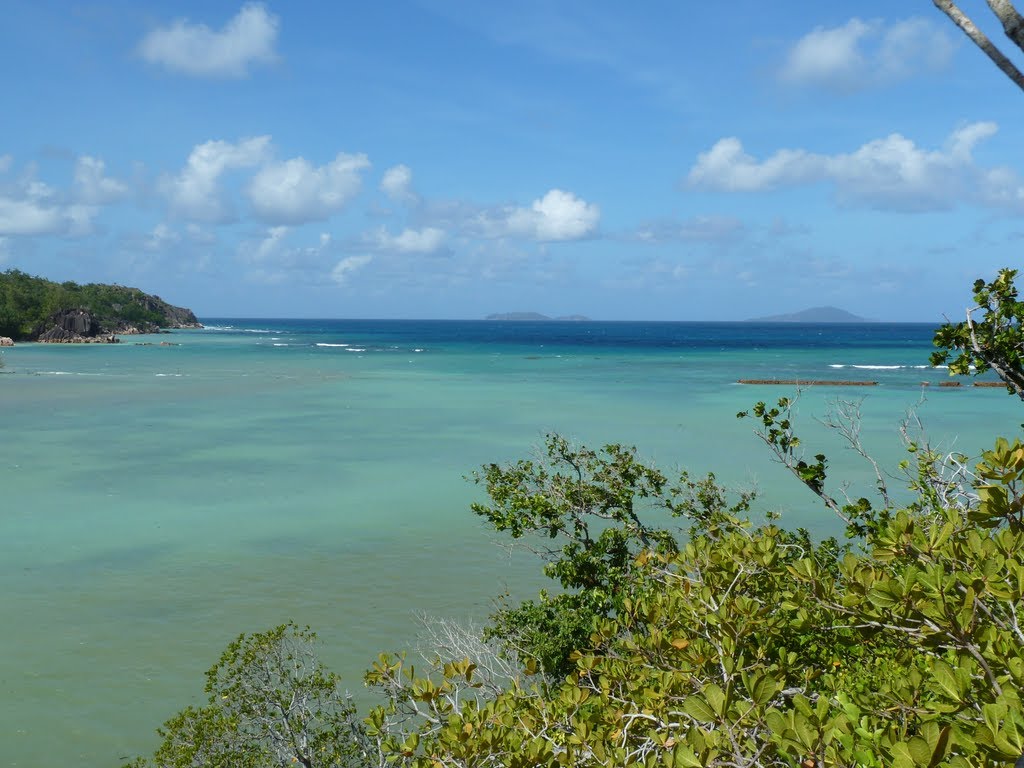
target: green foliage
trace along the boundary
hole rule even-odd
[[[290,734],[314,721],[329,724],[319,746],[346,750],[330,758],[413,768],[508,766],[729,768],[856,766],[866,768],[970,768],[1011,764],[1024,753],[1024,623],[1024,442],[999,438],[972,469],[962,454],[943,456],[922,442],[910,442],[904,464],[912,499],[895,504],[876,464],[877,500],[837,498],[831,491],[826,456],[804,459],[787,397],[772,407],[760,402],[751,409],[758,435],[807,490],[847,523],[847,541],[813,541],[805,530],[786,531],[772,515],[757,524],[748,518],[751,496],[732,503],[712,475],[696,481],[683,472],[677,481],[637,459],[635,449],[613,444],[595,451],[549,435],[541,460],[486,466],[473,479],[485,485],[491,501],[473,508],[497,530],[533,544],[562,593],[498,610],[489,633],[503,644],[505,665],[451,647],[418,671],[402,656],[381,655],[365,679],[385,697],[358,729],[343,705],[335,718],[314,718],[276,732]],[[209,705],[184,711],[165,726],[158,766],[277,765],[294,753],[272,750],[263,723],[289,699],[280,690],[335,690],[333,677],[321,672],[312,685],[287,679],[262,689],[267,658],[278,658],[275,643],[241,637],[208,676]],[[988,338],[993,348],[974,351],[1000,374],[1024,375],[1021,361],[994,348],[1012,341],[1019,315],[1004,334]],[[1013,286],[999,281],[975,291],[999,307],[1016,299]],[[832,423],[867,460],[853,427],[841,421]],[[972,346],[982,336],[968,325]]]
[[[32,276],[18,270],[13,269],[0,273],[0,336],[8,336],[16,340],[34,338],[43,324],[58,311],[66,309],[87,309],[106,331],[113,331],[124,325],[135,325],[141,328],[155,328],[168,325],[167,305],[149,296],[138,289],[114,285],[92,284],[80,285],[73,282],[58,283]]]
[[[954,324],[946,323],[937,330],[934,337],[934,343],[939,349],[930,356],[933,366],[948,363],[950,375],[963,375],[978,374],[992,370],[1002,379],[1010,393],[1024,398],[1024,302],[1018,301],[1018,292],[1014,282],[1018,270],[1002,269],[994,280],[987,283],[981,278],[974,283],[973,294],[976,306],[968,310],[965,321]]]
[[[187,708],[168,720],[158,732],[163,740],[151,763],[140,759],[129,765],[135,768],[197,768],[201,766],[220,766],[236,768],[358,766],[366,764],[365,734],[349,697],[341,692],[337,676],[323,668],[312,651],[316,635],[308,629],[289,623],[262,633],[239,636],[206,674],[207,705]]]
[[[545,561],[544,572],[566,591],[553,596],[543,592],[538,600],[501,608],[494,616],[486,635],[501,638],[524,658],[533,659],[546,674],[560,679],[572,670],[569,654],[586,643],[598,620],[619,610],[625,588],[634,581],[636,556],[643,551],[670,553],[677,551],[679,529],[656,526],[684,516],[699,520],[726,505],[726,498],[711,476],[693,481],[685,472],[673,483],[662,471],[638,461],[635,449],[611,443],[598,451],[573,445],[560,435],[546,437],[544,457],[537,461],[520,461],[508,466],[489,464],[472,478],[485,486],[492,503],[472,505],[473,511],[496,529],[518,539],[526,538]],[[753,496],[742,494],[732,509],[737,512],[747,510]],[[644,514],[654,518],[654,522],[645,521]]]
[[[375,710],[368,722],[388,760],[401,765],[742,766],[1000,766],[1024,753],[1024,724],[1019,693],[1024,682],[1024,633],[1017,614],[1024,597],[1024,533],[1020,520],[1024,446],[1002,442],[984,456],[965,501],[933,504],[925,491],[910,505],[874,513],[869,505],[859,511],[863,534],[850,546],[831,541],[815,544],[805,532],[789,533],[771,521],[756,525],[722,506],[690,516],[689,540],[642,550],[616,576],[618,598],[614,610],[594,618],[594,632],[570,658],[571,671],[563,680],[511,685],[495,696],[472,695],[473,670],[449,665],[435,678],[419,676],[401,660],[384,656],[367,679],[391,694],[391,703]],[[914,482],[931,489],[942,477],[931,460],[917,461]],[[541,483],[551,483],[551,473],[537,466],[515,465]],[[401,700],[417,703],[417,718],[395,718]],[[603,461],[587,449],[573,449],[571,455]],[[781,409],[764,426],[770,431],[780,423]],[[824,494],[825,476],[810,489]],[[954,499],[940,483],[941,499]],[[535,485],[519,476],[518,487]]]

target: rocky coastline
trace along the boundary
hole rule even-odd
[[[187,308],[171,305],[159,297],[136,288],[113,284],[92,283],[81,285],[71,281],[59,283],[14,269],[0,272],[0,348],[24,342],[72,344],[95,343],[118,343],[122,335],[169,333],[173,329],[203,328],[194,313]]]
[[[166,333],[171,329],[203,328],[191,310],[166,304],[157,297],[146,297],[149,310],[163,310],[168,322],[164,325],[148,322],[139,323],[119,320],[103,323],[86,309],[61,309],[38,326],[33,341],[44,343],[82,344],[87,343],[120,343],[119,335],[134,335]]]

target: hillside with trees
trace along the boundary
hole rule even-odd
[[[199,327],[198,320],[190,310],[171,305],[159,298],[137,289],[116,285],[96,284],[58,283],[12,269],[0,274],[0,335],[17,340],[36,340],[59,325],[68,312],[84,311],[89,319],[80,325],[93,334],[150,333],[166,328]]]

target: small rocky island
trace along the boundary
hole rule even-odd
[[[58,283],[14,270],[0,272],[0,346],[10,345],[17,341],[33,341],[53,343],[117,343],[118,335],[156,333],[169,329],[202,327],[191,310],[169,304],[158,296],[147,294],[139,289],[117,285],[97,284]]]
[[[831,306],[815,307],[793,313],[754,318],[746,322],[797,323],[866,323],[871,321],[867,319],[853,314],[845,310]]]

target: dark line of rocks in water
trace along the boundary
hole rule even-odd
[[[789,379],[785,380],[781,379],[741,379],[737,382],[741,384],[758,385],[786,385],[809,386],[877,386],[878,381],[848,380],[801,380]]]
[[[785,379],[741,379],[736,383],[750,385],[778,385],[801,386],[877,386],[879,381],[851,380],[807,380]],[[971,386],[981,388],[989,388],[1006,387],[1002,382],[973,382]],[[959,388],[963,384],[958,381],[946,381],[936,384],[942,388]],[[931,382],[922,381],[920,386],[930,386]]]

